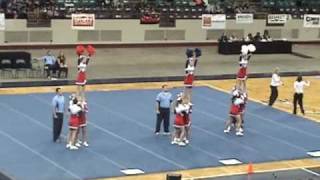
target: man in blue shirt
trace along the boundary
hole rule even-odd
[[[172,100],[172,95],[168,90],[168,85],[164,84],[163,86],[162,84],[162,92],[159,93],[156,98],[157,103],[156,104],[156,109],[157,117],[155,133],[156,134],[158,135],[160,132],[160,127],[163,120],[164,133],[165,135],[169,135],[170,134],[169,129],[170,115],[170,111]]]
[[[56,94],[53,98],[52,100],[53,112],[53,141],[56,142],[57,142],[59,138],[60,141],[60,136],[62,128],[63,123],[63,119],[65,108],[65,100],[60,88],[56,88]]]
[[[56,58],[52,55],[50,50],[49,50],[46,55],[42,57],[42,59],[44,62],[44,67],[46,71],[47,77],[50,78],[50,70],[52,70],[54,74],[56,73],[57,65]]]

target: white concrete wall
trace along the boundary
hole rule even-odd
[[[96,29],[98,33],[101,30],[121,30],[121,41],[116,43],[134,43],[157,42],[168,42],[168,40],[145,41],[145,30],[180,30],[184,31],[184,40],[177,40],[177,42],[211,42],[212,40],[207,40],[207,31],[201,28],[201,20],[176,20],[176,28],[159,28],[159,24],[153,25],[141,25],[139,20],[96,20]],[[226,30],[232,31],[243,30],[243,34],[262,32],[266,29],[273,30],[279,30],[282,38],[298,41],[313,41],[320,40],[319,35],[319,28],[303,28],[303,20],[290,20],[283,26],[275,26],[277,27],[266,26],[265,20],[255,20],[253,24],[236,24],[235,20],[228,20],[226,26]],[[71,30],[71,20],[52,20],[51,28],[26,28],[26,20],[6,20],[6,30],[4,31],[0,31],[0,43],[5,44],[5,31],[14,32],[19,31],[31,32],[32,31],[48,31],[52,32],[52,37],[47,37],[51,39],[53,44],[72,44],[78,42],[78,30]],[[292,29],[296,29],[298,33],[298,38],[292,38]],[[91,43],[114,43],[112,42],[95,41]],[[8,42],[6,44],[13,44],[16,42]],[[217,34],[222,32],[220,31],[216,31]],[[42,42],[46,44],[51,42]],[[24,42],[28,44],[32,42]]]

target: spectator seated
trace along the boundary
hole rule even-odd
[[[58,68],[58,78],[60,78],[62,73],[66,76],[63,77],[67,78],[68,76],[68,67],[66,62],[66,58],[63,53],[64,52],[60,52],[58,58],[57,56]]]
[[[44,70],[46,73],[46,77],[50,79],[52,77],[51,72],[54,74],[56,74],[56,72],[59,66],[57,61],[55,57],[51,54],[50,50],[49,50],[46,55],[42,57],[43,63],[44,61]]]

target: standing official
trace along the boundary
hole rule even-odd
[[[308,81],[303,81],[302,77],[303,76],[299,75],[294,83],[294,91],[295,89],[293,104],[293,114],[296,114],[297,104],[298,103],[300,107],[301,112],[304,116],[305,112],[303,106],[303,94],[304,86],[310,86],[310,82]]]
[[[169,135],[170,134],[169,130],[170,118],[170,109],[172,101],[172,95],[168,90],[168,85],[164,84],[163,86],[162,84],[162,92],[159,93],[156,98],[157,103],[156,104],[156,109],[157,117],[155,133],[156,134],[158,135],[160,132],[160,127],[163,120],[164,133],[165,135]]]
[[[283,84],[280,78],[279,73],[279,69],[280,68],[276,67],[272,75],[271,84],[270,83],[271,94],[269,100],[269,104],[267,105],[272,106],[276,100],[278,96],[278,86],[282,85]]]
[[[63,119],[65,107],[65,100],[60,88],[56,88],[56,94],[53,98],[52,100],[53,112],[53,141],[56,142],[60,137],[61,132],[63,123]]]

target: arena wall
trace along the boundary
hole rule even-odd
[[[153,25],[141,25],[139,20],[96,20],[95,30],[75,30],[71,29],[71,20],[52,20],[51,28],[27,28],[26,24],[26,20],[6,20],[6,31],[0,31],[0,42],[2,45],[25,44],[50,44],[54,45],[59,44],[74,44],[79,42],[99,44],[129,43],[164,43],[179,42],[183,43],[194,42],[216,42],[218,38],[224,30],[205,30],[201,28],[201,20],[176,20],[176,28],[159,28],[159,24]],[[253,24],[236,24],[235,20],[228,20],[226,26],[226,31],[228,34],[235,33],[239,38],[249,33],[263,32],[267,28],[274,39],[280,39],[285,38],[292,41],[320,41],[320,29],[316,28],[303,28],[303,20],[290,20],[283,26],[266,26],[265,20],[255,20]]]

